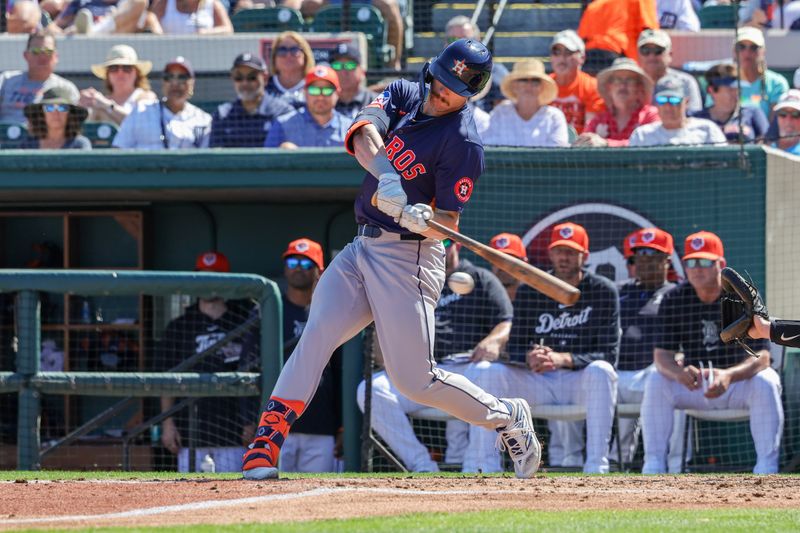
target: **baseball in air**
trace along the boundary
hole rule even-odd
[[[475,283],[471,275],[465,272],[454,272],[449,277],[447,282],[450,289],[455,293],[461,295],[469,294],[474,289]]]

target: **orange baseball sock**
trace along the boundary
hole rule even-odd
[[[258,429],[254,441],[244,455],[243,460],[243,471],[259,467],[276,467],[278,463],[279,452],[290,429],[291,424],[301,415],[305,407],[305,403],[297,400],[287,400],[273,396],[269,400],[261,416]]]

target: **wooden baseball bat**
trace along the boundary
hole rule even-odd
[[[577,288],[534,266],[515,257],[495,249],[433,220],[426,221],[430,227],[445,235],[452,240],[461,244],[499,269],[508,273],[518,280],[530,286],[543,294],[564,305],[574,305],[580,297],[580,292]],[[372,196],[372,204],[376,205],[376,196]]]

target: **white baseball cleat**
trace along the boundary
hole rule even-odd
[[[529,404],[523,399],[501,399],[511,409],[511,422],[505,427],[497,430],[498,434],[496,446],[499,451],[508,451],[509,455],[513,462],[516,477],[524,479],[531,478],[538,470],[541,459],[541,446],[534,431]]]
[[[257,481],[267,479],[278,479],[278,468],[272,467],[257,467],[249,470],[243,470],[243,475],[244,479]]]

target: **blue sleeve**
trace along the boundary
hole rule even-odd
[[[572,353],[573,369],[581,369],[598,360],[604,360],[616,367],[618,362],[620,337],[620,310],[618,293],[615,287],[609,284],[606,290],[599,291],[592,317],[598,316],[598,320],[592,326],[591,339],[587,346],[588,350],[577,353]]]
[[[215,111],[212,116],[212,120],[210,137],[209,146],[213,148],[216,147],[225,147],[224,143],[222,135],[221,136],[222,121],[219,116],[219,112]]]
[[[265,140],[264,147],[279,147],[284,140],[285,136],[283,130],[282,122],[276,118],[272,122],[269,132]]]
[[[448,144],[443,151],[435,171],[436,195],[436,208],[448,211],[461,212],[472,194],[475,185],[484,168],[484,151],[481,144],[464,138],[459,138]]]

